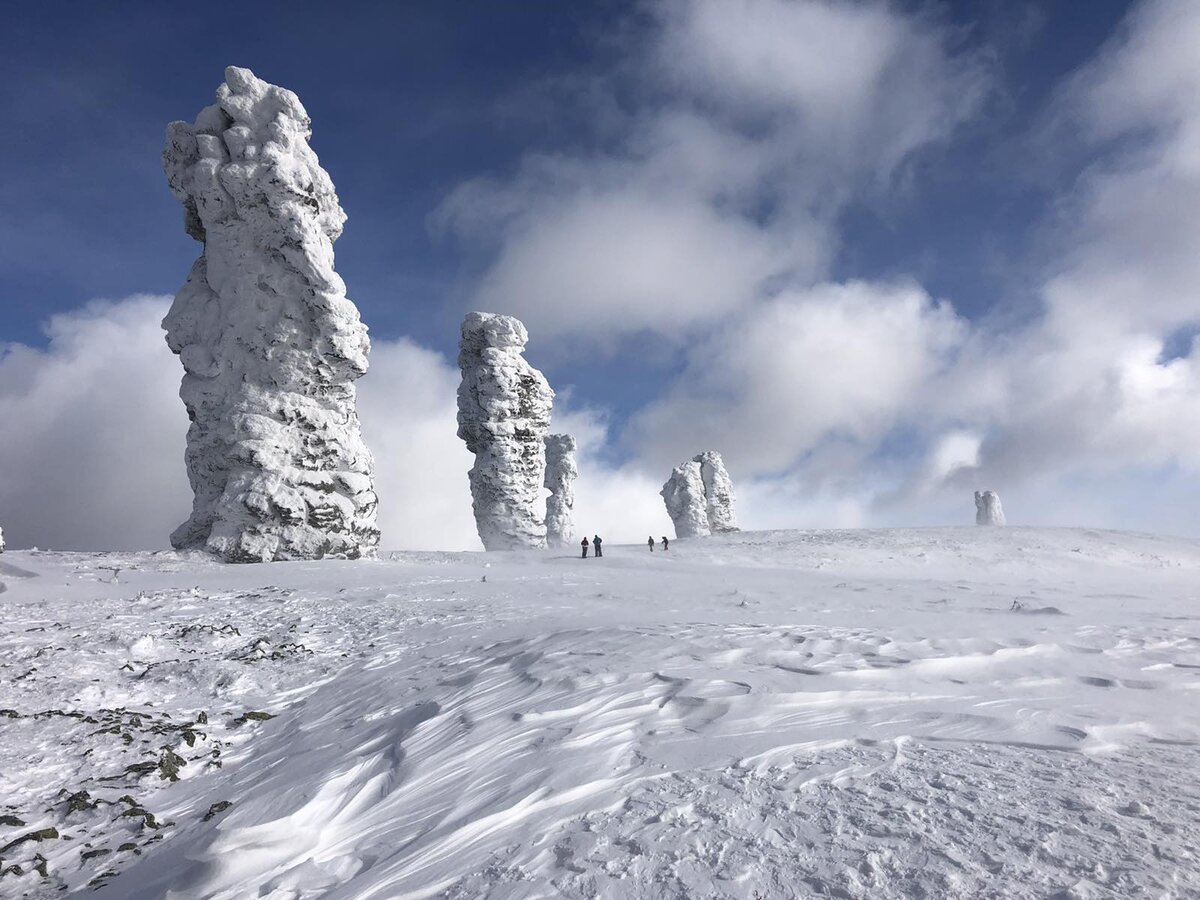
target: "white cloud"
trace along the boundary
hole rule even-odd
[[[945,137],[977,106],[987,81],[975,61],[950,53],[948,32],[935,22],[904,16],[886,4],[833,4],[818,0],[667,0],[653,5],[655,29],[606,83],[609,95],[629,98],[620,137],[601,152],[529,153],[510,179],[484,178],[466,182],[450,195],[434,217],[435,224],[493,253],[470,298],[473,306],[518,315],[540,336],[569,335],[583,348],[644,330],[680,344],[786,284],[807,285],[823,276],[836,245],[836,217],[849,197],[886,185],[915,150]]]

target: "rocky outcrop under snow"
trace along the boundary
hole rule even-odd
[[[548,545],[552,547],[565,547],[571,545],[573,537],[574,482],[578,474],[576,459],[576,442],[573,436],[565,434],[551,434],[545,438],[545,455],[546,465],[544,485],[551,492],[546,501],[546,514],[545,521]]]
[[[711,533],[707,512],[707,506],[700,463],[693,460],[674,468],[670,477],[663,487],[661,493],[678,538],[705,536]]]
[[[710,450],[700,453],[690,461],[674,468],[661,493],[679,538],[738,531],[733,510],[734,495],[731,480],[719,452]]]
[[[732,482],[719,452],[708,450],[698,455],[693,459],[700,464],[706,504],[706,511],[709,527],[713,533],[725,533],[738,531],[733,508],[734,500]]]
[[[185,208],[185,230],[205,247],[164,321],[168,345],[180,358],[185,371],[180,392],[191,422],[187,437],[186,465],[194,495],[193,514],[170,538],[176,548],[203,548],[233,562],[372,556],[378,543],[372,457],[361,440],[354,382],[368,370],[368,334],[334,267],[333,242],[340,236],[345,218],[331,181],[309,145],[310,121],[296,94],[258,79],[248,69],[229,67],[212,106],[203,109],[192,126],[180,121],[168,126],[164,165],[170,188]]]
[[[1005,526],[1005,519],[1000,500],[994,491],[988,490],[983,492],[975,491],[976,519],[976,524],[984,526]]]
[[[478,533],[487,551],[545,547],[547,530],[539,509],[546,465],[546,439],[554,394],[544,377],[523,358],[522,351],[529,337],[523,324],[514,317],[482,312],[469,312],[462,325],[459,364],[463,376],[458,392],[458,435],[476,457],[469,475]]]

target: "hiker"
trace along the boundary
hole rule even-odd
[[[651,535],[648,539],[648,545],[650,552],[654,552],[655,541]]]
[[[667,551],[669,546],[668,539],[665,535],[662,538],[662,547],[663,551]]]
[[[589,543],[586,536],[581,540],[582,554],[582,558],[586,559],[588,555],[588,549]],[[599,555],[599,548],[597,548],[597,555]]]
[[[594,552],[594,556],[598,558],[602,557],[602,538],[598,535],[594,535],[593,540]]]

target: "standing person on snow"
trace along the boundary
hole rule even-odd
[[[593,539],[594,553],[594,557],[598,558],[602,557],[602,538],[598,535],[594,535]]]
[[[585,535],[581,542],[582,552],[582,557],[580,558],[586,559],[588,554],[588,548],[589,544],[588,540]],[[597,556],[598,554],[599,548],[597,548]]]
[[[655,541],[651,535],[648,539],[648,545],[650,552],[654,552]]]
[[[667,551],[669,546],[668,539],[665,535],[662,538],[662,547],[663,551]]]

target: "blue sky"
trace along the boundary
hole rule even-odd
[[[1172,424],[1195,405],[1195,304],[1189,305],[1196,220],[1184,201],[1196,185],[1185,159],[1200,69],[1177,44],[1199,28],[1200,10],[1185,1],[827,3],[823,0],[674,0],[460,3],[10,4],[0,39],[0,73],[6,85],[0,214],[0,412],[34,402],[31,385],[85,356],[79,348],[122,319],[132,296],[172,294],[197,256],[158,162],[166,122],[195,117],[232,63],[297,92],[314,121],[313,144],[349,216],[336,263],[376,342],[376,356],[436,394],[450,384],[458,320],[469,307],[519,314],[532,332],[528,354],[561,393],[563,419],[587,434],[598,494],[627,505],[658,482],[671,463],[709,445],[725,450],[753,525],[890,524],[947,521],[974,487],[996,487],[1025,507],[1024,520],[1200,530],[1174,501],[1199,494],[1190,430]],[[46,457],[39,438],[0,437],[0,463]],[[124,406],[106,418],[127,431],[169,426],[123,419]],[[381,364],[362,383],[363,394],[385,393]],[[118,302],[108,320],[86,309],[98,297]],[[145,358],[165,380],[172,370],[147,346]],[[0,511],[31,502],[0,491]]]

